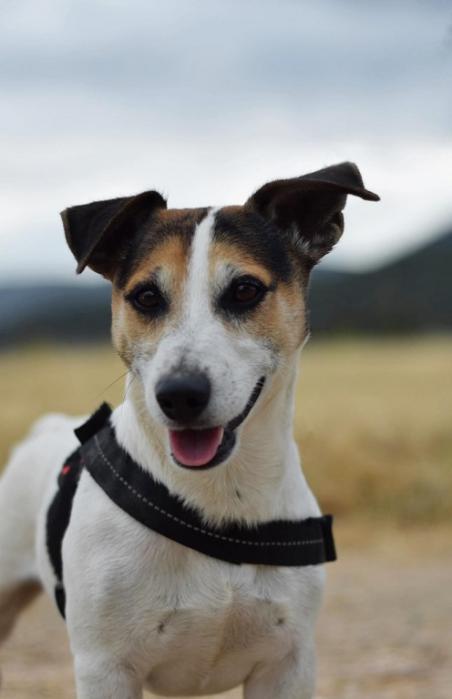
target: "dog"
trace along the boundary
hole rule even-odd
[[[304,566],[286,558],[282,542],[259,542],[260,533],[279,529],[322,521],[319,506],[304,477],[292,431],[295,382],[300,352],[309,335],[307,287],[312,268],[338,242],[344,227],[343,211],[348,194],[375,201],[379,197],[365,189],[359,170],[353,163],[342,163],[300,177],[266,183],[244,205],[219,208],[169,209],[157,191],[72,207],[62,213],[66,239],[81,272],[87,266],[112,282],[112,342],[129,371],[124,402],[104,418],[103,434],[112,434],[119,460],[129,459],[142,491],[119,473],[98,440],[97,473],[79,465],[64,528],[60,509],[53,521],[60,532],[60,581],[49,551],[49,515],[62,482],[75,463],[68,456],[79,451],[74,431],[84,420],[60,415],[48,415],[37,422],[24,442],[15,449],[0,482],[0,642],[7,637],[20,611],[43,588],[53,597],[64,589],[63,606],[73,655],[78,699],[139,699],[145,687],[162,696],[195,696],[221,693],[243,684],[244,699],[312,699],[315,675],[314,629],[323,591],[325,554],[308,557],[321,541],[312,537],[302,542],[308,554]],[[153,511],[156,530],[113,500],[117,497],[140,502],[135,507]],[[250,542],[215,532],[246,532],[263,554],[233,553]],[[170,503],[164,507],[151,500],[153,489]],[[113,487],[100,482],[109,469]],[[164,529],[180,525],[181,537]],[[97,437],[88,434],[88,453]],[[208,542],[197,549],[196,535]]]

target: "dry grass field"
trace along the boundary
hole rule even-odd
[[[326,601],[319,627],[319,681],[316,699],[449,699],[452,694],[452,623],[450,519],[452,514],[452,342],[451,338],[336,342],[311,344],[304,352],[297,396],[296,434],[303,457],[305,471],[324,509],[336,514],[340,560],[330,567]],[[110,386],[124,371],[109,348],[36,348],[0,355],[0,384],[3,397],[0,416],[0,457],[3,462],[12,443],[21,437],[33,419],[47,411],[67,411],[78,415],[88,412],[104,399],[116,404],[121,398],[122,380]],[[2,699],[74,699],[72,673],[63,624],[49,602],[42,599],[25,614],[8,644],[0,652],[4,676]],[[238,699],[238,692],[223,696]]]
[[[296,436],[300,446],[305,471],[324,508],[340,516],[364,514],[381,519],[404,523],[450,519],[452,512],[452,338],[374,341],[348,341],[308,344],[302,357],[297,399]],[[9,447],[22,437],[34,419],[48,411],[68,412],[77,415],[92,411],[103,399],[118,404],[122,397],[124,368],[110,348],[37,348],[0,355],[0,388],[3,399],[0,408],[0,464],[6,460]]]

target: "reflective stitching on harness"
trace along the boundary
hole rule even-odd
[[[273,541],[269,542],[257,542],[246,540],[242,540],[224,536],[201,528],[184,521],[159,507],[140,493],[117,471],[103,451],[96,434],[94,440],[99,453],[101,457],[116,478],[132,492],[136,497],[144,502],[149,507],[159,512],[159,513],[183,526],[191,529],[200,533],[214,538],[232,543],[241,544],[252,546],[290,546],[313,545],[323,544],[323,539],[303,540],[302,541],[278,542]]]

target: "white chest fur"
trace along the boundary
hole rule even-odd
[[[86,645],[88,634],[90,648],[96,647],[100,657],[105,653],[104,645],[114,638],[115,652],[128,659],[153,691],[166,695],[183,695],[219,692],[243,682],[258,664],[285,657],[297,646],[305,630],[310,629],[318,606],[323,577],[321,567],[298,569],[228,564],[187,549],[143,527],[117,508],[88,476],[84,473],[77,493],[70,525],[64,544],[66,586],[68,598],[67,617],[73,649],[76,656]]]

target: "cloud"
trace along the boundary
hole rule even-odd
[[[452,52],[447,28],[452,20],[451,6],[441,0],[361,2],[350,0],[322,0],[312,3],[290,0],[193,0],[69,1],[36,0],[1,4],[0,62],[3,73],[0,142],[3,164],[3,199],[0,235],[0,275],[67,274],[71,264],[62,240],[57,212],[66,205],[155,187],[167,193],[173,206],[241,202],[264,180],[299,174],[345,158],[358,161],[368,185],[383,194],[382,204],[374,207],[350,201],[348,233],[332,260],[342,264],[369,265],[432,233],[452,212],[450,193],[451,149],[450,145]]]

